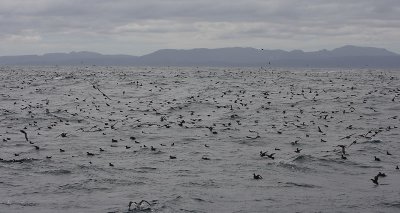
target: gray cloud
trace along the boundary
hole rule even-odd
[[[180,48],[242,46],[291,49],[301,48],[306,49],[314,49],[331,48],[346,44],[366,45],[384,47],[400,52],[400,45],[398,39],[400,32],[400,0],[341,0],[337,1],[319,0],[238,0],[234,1],[208,0],[197,1],[181,0],[84,0],[2,0],[0,10],[0,55],[28,53],[40,53],[54,51],[89,50],[107,53],[125,53],[141,55],[160,48]]]

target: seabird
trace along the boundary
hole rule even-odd
[[[375,156],[374,155],[374,160],[377,161],[381,161],[380,158],[379,158]]]
[[[27,141],[29,141],[27,135],[26,131],[22,130],[19,131],[22,133],[23,133],[26,140]]]
[[[301,150],[303,150],[298,148],[294,151],[297,153],[300,153]]]
[[[109,163],[109,166],[113,167],[114,165],[111,163]]]
[[[345,150],[346,146],[344,145],[339,145],[337,146],[342,148],[342,154],[345,155],[346,155],[346,151]]]
[[[148,201],[144,200],[142,200],[138,203],[130,201],[128,207],[128,211],[131,211],[135,209],[143,210],[148,210],[149,209],[150,211],[150,208],[146,208],[144,209],[143,207],[143,203],[147,203],[150,207],[151,205]],[[131,205],[134,204],[135,204],[135,208],[133,209],[131,209]]]
[[[273,154],[268,154],[270,155],[266,154],[266,156],[269,158],[274,159],[274,156],[272,156],[276,153],[271,153]]]
[[[379,185],[378,180],[379,176],[378,175],[374,177],[375,178],[370,180],[374,183],[374,184]]]
[[[64,152],[66,151],[62,149],[58,149],[61,151],[59,152]]]
[[[379,172],[377,176],[382,177],[386,177],[386,174],[384,173]]]
[[[387,151],[388,152],[385,154],[389,155],[393,155]]]
[[[170,155],[169,158],[172,159],[176,159],[176,156],[174,156]]]
[[[263,179],[261,175],[257,174],[257,176],[254,172],[253,174],[253,178],[257,180],[259,179]]]

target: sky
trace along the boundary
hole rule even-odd
[[[223,47],[247,47],[290,50],[299,49],[310,51],[335,48],[346,45],[370,46],[384,48],[400,54],[400,0],[236,0],[0,0],[0,56],[7,55],[40,54],[53,52],[90,51],[106,54],[115,54],[144,55],[160,49],[222,48]]]

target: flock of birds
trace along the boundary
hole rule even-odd
[[[3,70],[0,79],[2,105],[0,110],[2,122],[1,126],[2,148],[0,163],[21,163],[44,160],[38,158],[38,152],[44,151],[46,155],[45,159],[51,159],[59,153],[72,153],[72,157],[83,154],[87,156],[87,163],[93,164],[91,158],[113,150],[103,146],[97,147],[93,144],[89,150],[70,151],[65,144],[61,147],[42,145],[41,140],[49,137],[54,140],[78,140],[80,135],[95,134],[108,140],[108,147],[123,147],[134,152],[145,150],[152,152],[162,152],[165,147],[175,147],[180,145],[173,141],[157,144],[140,141],[151,131],[199,131],[206,137],[219,137],[239,141],[260,141],[269,135],[284,136],[293,140],[279,142],[286,145],[266,148],[274,151],[259,150],[259,157],[274,161],[286,155],[297,155],[307,150],[301,145],[317,138],[327,152],[334,153],[342,161],[351,160],[351,149],[364,141],[375,140],[379,135],[398,130],[397,125],[382,125],[367,129],[363,128],[362,124],[379,112],[370,102],[369,96],[378,96],[395,106],[399,106],[400,94],[399,79],[386,73],[376,73],[372,71],[365,71],[365,75],[372,75],[382,79],[382,84],[388,85],[397,84],[395,88],[382,90],[372,87],[365,93],[357,87],[365,86],[351,78],[351,72],[297,72],[293,73],[262,68],[257,70],[222,69],[218,70],[201,70],[189,72],[179,68],[166,68],[166,71],[149,68],[143,68],[140,73],[109,67],[107,71],[76,70],[72,71],[45,72],[13,70]],[[153,204],[145,200],[129,203],[129,211],[140,209],[149,209]],[[184,82],[194,74],[198,81],[206,82],[193,91],[183,91],[191,86]],[[19,144],[25,142],[27,146],[12,146],[13,156],[5,154],[5,144]],[[384,172],[380,172],[371,179],[372,184],[379,185],[381,179],[387,176]],[[309,87],[307,82],[299,82],[298,75],[308,79],[322,88]],[[341,132],[350,132],[336,139],[329,135],[330,131]],[[320,104],[328,101],[334,103],[333,108],[320,108]],[[400,121],[398,115],[392,115],[386,119],[393,123]],[[254,171],[252,178],[256,180],[263,179],[262,175]],[[380,162],[383,156],[369,156],[372,161]],[[57,82],[67,82],[65,88],[57,88]],[[177,155],[167,154],[167,158],[171,160],[179,159]],[[117,80],[108,82],[107,75],[117,76]],[[119,162],[104,162],[110,167],[115,167]],[[386,150],[385,157],[399,155]],[[211,160],[211,156],[203,155],[200,160]],[[205,142],[204,148],[212,149],[213,145]],[[78,83],[86,86],[78,89],[73,86]],[[356,117],[357,121],[348,120],[347,117]],[[128,133],[123,136],[118,135],[122,131]],[[398,170],[399,165],[393,165],[393,169]],[[264,119],[266,115],[270,116],[270,120]],[[63,94],[52,95],[57,91]]]

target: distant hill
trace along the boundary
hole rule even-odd
[[[125,65],[148,66],[262,66],[285,67],[366,67],[389,68],[400,68],[400,55],[381,48],[369,47],[361,47],[348,45],[331,50],[323,50],[311,52],[305,52],[301,50],[286,51],[282,50],[273,50],[249,48],[238,47],[211,49],[202,48],[185,50],[171,49],[164,49],[142,56],[118,55],[107,55],[91,52],[51,53],[40,55],[6,56],[0,57],[0,65]]]

